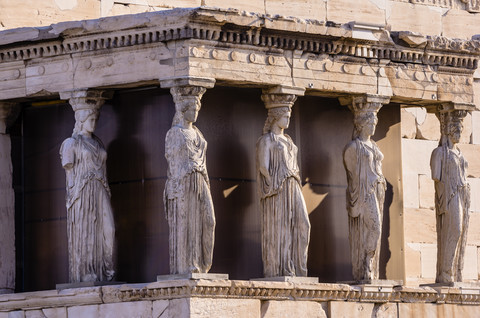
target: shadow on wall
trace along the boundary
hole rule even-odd
[[[211,272],[224,273],[229,273],[231,279],[246,279],[262,276],[262,269],[260,234],[260,217],[257,207],[255,148],[256,141],[261,135],[266,112],[260,97],[260,89],[251,89],[216,88],[207,91],[202,100],[202,108],[196,126],[201,130],[208,142],[207,162],[217,222],[214,256]]]

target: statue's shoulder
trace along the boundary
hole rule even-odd
[[[184,135],[182,131],[182,128],[178,126],[172,126],[167,132],[166,137],[166,141],[173,141],[179,139],[184,139]]]
[[[286,138],[290,143],[294,144],[293,140],[289,135],[285,133],[284,135]]]
[[[445,147],[441,146],[439,146],[433,150],[432,153],[431,157],[431,161],[441,160],[442,159],[444,155]]]
[[[198,135],[204,140],[205,140],[205,138],[200,130],[194,125],[192,127],[197,134]]]
[[[347,143],[347,145],[345,147],[343,152],[344,154],[349,153],[356,152],[359,146],[359,142],[356,138]]]
[[[271,133],[266,133],[264,134],[258,138],[257,143],[257,147],[263,147],[269,144],[273,141],[273,138]]]
[[[74,148],[77,142],[77,140],[76,138],[72,136],[64,140],[61,146],[60,151],[61,153],[68,150]]]

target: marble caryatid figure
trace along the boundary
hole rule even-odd
[[[354,98],[350,107],[354,114],[354,129],[352,141],[348,143],[344,150],[343,156],[347,177],[348,184],[346,193],[349,228],[350,251],[352,263],[352,272],[354,280],[358,281],[379,279],[379,260],[384,200],[386,187],[386,182],[382,172],[381,163],[384,156],[376,144],[371,138],[375,131],[378,119],[376,114],[382,104],[377,102],[370,102],[363,96],[358,98]]]
[[[297,148],[289,135],[283,133],[288,127],[291,114],[291,107],[296,99],[296,95],[290,94],[263,94],[262,98],[268,111],[268,116],[264,126],[263,135],[258,139],[256,147],[257,163],[257,180],[259,187],[262,227],[262,253],[264,272],[264,277],[291,276],[307,276],[307,256],[310,233],[310,223],[301,187],[301,182],[297,160]]]
[[[168,164],[167,174],[168,178],[165,186],[164,199],[166,215],[169,226],[170,274],[206,273],[211,269],[214,243],[215,218],[206,163],[207,142],[197,127],[193,125],[196,121],[201,105],[200,100],[206,89],[198,86],[178,86],[170,88],[175,104],[176,111],[171,128],[167,133],[165,143],[165,154]]]
[[[436,283],[444,283],[461,282],[469,221],[470,189],[466,177],[467,162],[457,146],[463,129],[462,121],[468,112],[464,110],[455,110],[448,112],[441,112],[437,113],[441,123],[442,136],[439,145],[433,152],[431,158],[431,166],[432,178],[435,184],[435,198],[437,241],[437,264]]]
[[[111,281],[115,275],[114,264],[114,254],[115,228],[113,214],[110,200],[111,196],[106,174],[106,165],[107,153],[101,141],[94,133],[99,114],[99,108],[104,100],[90,95],[94,92],[80,92],[77,97],[72,97],[69,101],[75,113],[75,125],[72,136],[63,142],[60,150],[61,162],[66,174],[67,237],[68,241],[69,269],[69,283],[104,281]]]

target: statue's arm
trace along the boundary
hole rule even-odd
[[[431,170],[431,176],[435,183],[435,196],[436,200],[437,214],[443,214],[446,210],[447,204],[446,200],[444,179],[442,175],[443,171],[442,167],[444,163],[443,161],[444,151],[442,147],[437,147],[432,153],[430,162]]]
[[[257,144],[257,159],[258,169],[260,173],[264,178],[263,183],[270,189],[272,185],[272,182],[271,177],[269,171],[269,166],[270,156],[268,146],[268,142],[265,138],[261,138]],[[259,180],[260,182],[263,180]]]
[[[343,154],[344,164],[346,170],[347,180],[348,185],[347,188],[347,209],[350,217],[358,217],[361,212],[361,207],[359,203],[360,188],[359,171],[357,171],[358,163],[358,159],[356,146],[356,142],[350,142],[345,149]]]
[[[432,152],[430,163],[431,169],[431,176],[433,180],[437,182],[441,182],[442,176],[442,169],[443,153],[442,148],[438,147]]]
[[[61,163],[63,168],[64,168],[66,173],[67,189],[74,187],[74,174],[73,169],[75,161],[75,151],[74,146],[75,140],[72,138],[67,138],[63,143],[60,150]]]
[[[343,157],[344,161],[344,165],[347,172],[347,178],[350,183],[351,176],[352,177],[355,173],[356,175],[355,171],[357,164],[357,157],[356,150],[353,143],[351,143],[345,148]]]

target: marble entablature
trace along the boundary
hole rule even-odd
[[[393,102],[398,101],[426,105],[441,102],[473,104],[473,76],[480,53],[480,42],[421,36],[405,33],[390,33],[384,28],[352,23],[348,27],[317,21],[249,14],[235,10],[199,8],[195,9],[176,9],[166,12],[159,12],[55,24],[49,27],[16,29],[1,32],[0,49],[0,100],[53,95],[66,91],[99,87],[115,88],[150,85],[171,77],[196,76],[215,78],[218,85],[251,86],[290,85],[307,88],[307,94],[327,96],[356,93],[364,93],[391,96]]]

